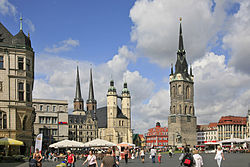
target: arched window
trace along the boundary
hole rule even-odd
[[[189,110],[189,114],[192,114],[192,107],[190,106]]]
[[[172,93],[172,97],[175,97],[176,95],[176,87],[174,85],[171,90],[172,90],[171,93]]]
[[[22,123],[23,123],[22,127],[23,125],[23,130],[26,130],[26,125],[27,117],[25,116]]]
[[[119,119],[119,126],[121,126],[121,121]]]
[[[180,104],[179,107],[179,114],[182,114],[182,109]]]
[[[184,114],[186,115],[187,113],[187,106],[185,106]]]
[[[190,87],[188,85],[186,88],[186,99],[190,99]]]
[[[172,113],[173,114],[175,114],[175,106],[173,106]]]
[[[180,85],[178,85],[178,94],[181,95],[182,95],[182,86]]]

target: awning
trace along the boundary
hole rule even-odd
[[[83,144],[83,143],[75,141],[68,140],[65,140],[55,143],[52,144],[48,147],[53,148],[71,148],[84,147]]]
[[[89,142],[83,144],[83,147],[109,147],[116,146],[116,144],[105,140],[100,139],[97,139],[93,140]]]
[[[25,144],[21,141],[15,140],[16,139],[7,138],[3,138],[1,139],[0,140],[0,145],[12,145],[21,146]]]

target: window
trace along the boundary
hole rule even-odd
[[[186,99],[190,99],[191,95],[190,97],[190,87],[188,85],[186,88]]]
[[[56,110],[56,106],[53,106],[53,112],[57,111]]]
[[[43,110],[43,106],[41,104],[40,106],[40,111],[42,111]]]
[[[4,112],[0,112],[0,129],[6,129],[7,127],[7,116]]]
[[[26,70],[29,71],[30,71],[30,60],[28,59],[26,59]]]
[[[49,109],[49,106],[47,106],[46,110],[48,113]]]
[[[176,117],[175,116],[171,116],[171,123],[176,123]]]
[[[191,122],[191,116],[188,116],[187,118],[187,122]]]
[[[39,123],[43,124],[45,121],[44,122],[44,117],[39,117]]]
[[[0,81],[0,92],[4,91],[3,90],[3,83],[4,82]]]
[[[18,82],[18,95],[19,101],[24,101],[24,84],[20,82],[19,84]]]
[[[57,129],[52,129],[52,135],[55,136],[57,135]]]
[[[182,95],[182,89],[181,85],[178,85],[178,94],[181,95]]]
[[[26,83],[26,100],[29,102],[31,102],[31,95],[30,88],[30,84]]]
[[[52,124],[57,124],[57,117],[52,117]]]
[[[3,69],[4,67],[4,61],[3,56],[0,56],[0,69]]]
[[[18,69],[23,70],[24,69],[23,64],[24,66],[24,61],[23,63],[24,59],[23,57],[18,57]]]

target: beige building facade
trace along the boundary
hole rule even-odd
[[[169,78],[170,80],[170,100],[171,98],[170,113],[168,119],[168,144],[172,146],[182,147],[187,145],[192,147],[197,144],[197,135],[196,130],[197,122],[194,110],[194,77],[192,73],[192,68],[188,73],[188,65],[186,59],[186,52],[184,48],[181,23],[180,23],[179,46],[177,54],[177,60],[175,66],[175,73],[172,66],[171,69],[171,73]]]
[[[0,22],[0,138],[6,137],[15,139],[23,141],[25,145],[21,150],[21,153],[28,153],[29,148],[32,144],[32,136],[34,117],[35,116],[33,107],[32,106],[32,94],[34,79],[34,52],[31,46],[30,38],[25,35],[22,29],[22,26],[20,26],[20,31],[14,37]]]
[[[107,107],[102,107],[104,108],[97,109],[97,113],[98,129],[98,137],[100,138],[117,144],[123,142],[131,143],[133,142],[131,124],[131,98],[130,93],[127,86],[127,83],[124,83],[124,84],[121,96],[118,96],[114,84],[114,80],[110,81],[110,86],[108,90],[107,97]],[[118,98],[122,99],[121,100],[121,109],[119,108],[118,103]]]
[[[248,110],[247,123],[247,138],[250,138],[250,110]]]
[[[32,104],[35,110],[36,116],[34,124],[34,138],[39,134],[43,134],[43,142],[45,147],[47,148],[49,144],[66,139],[68,139],[68,102],[65,100],[60,100],[40,99],[34,99],[32,100],[33,104]]]

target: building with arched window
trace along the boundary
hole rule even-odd
[[[12,35],[0,22],[0,138],[6,137],[15,139],[23,141],[25,146],[21,146],[21,153],[28,152],[32,144],[32,140],[34,116],[35,116],[33,107],[32,106],[32,94],[34,79],[34,52],[31,43],[30,37],[25,34],[22,28],[22,19],[20,19],[20,30],[16,35]]]

